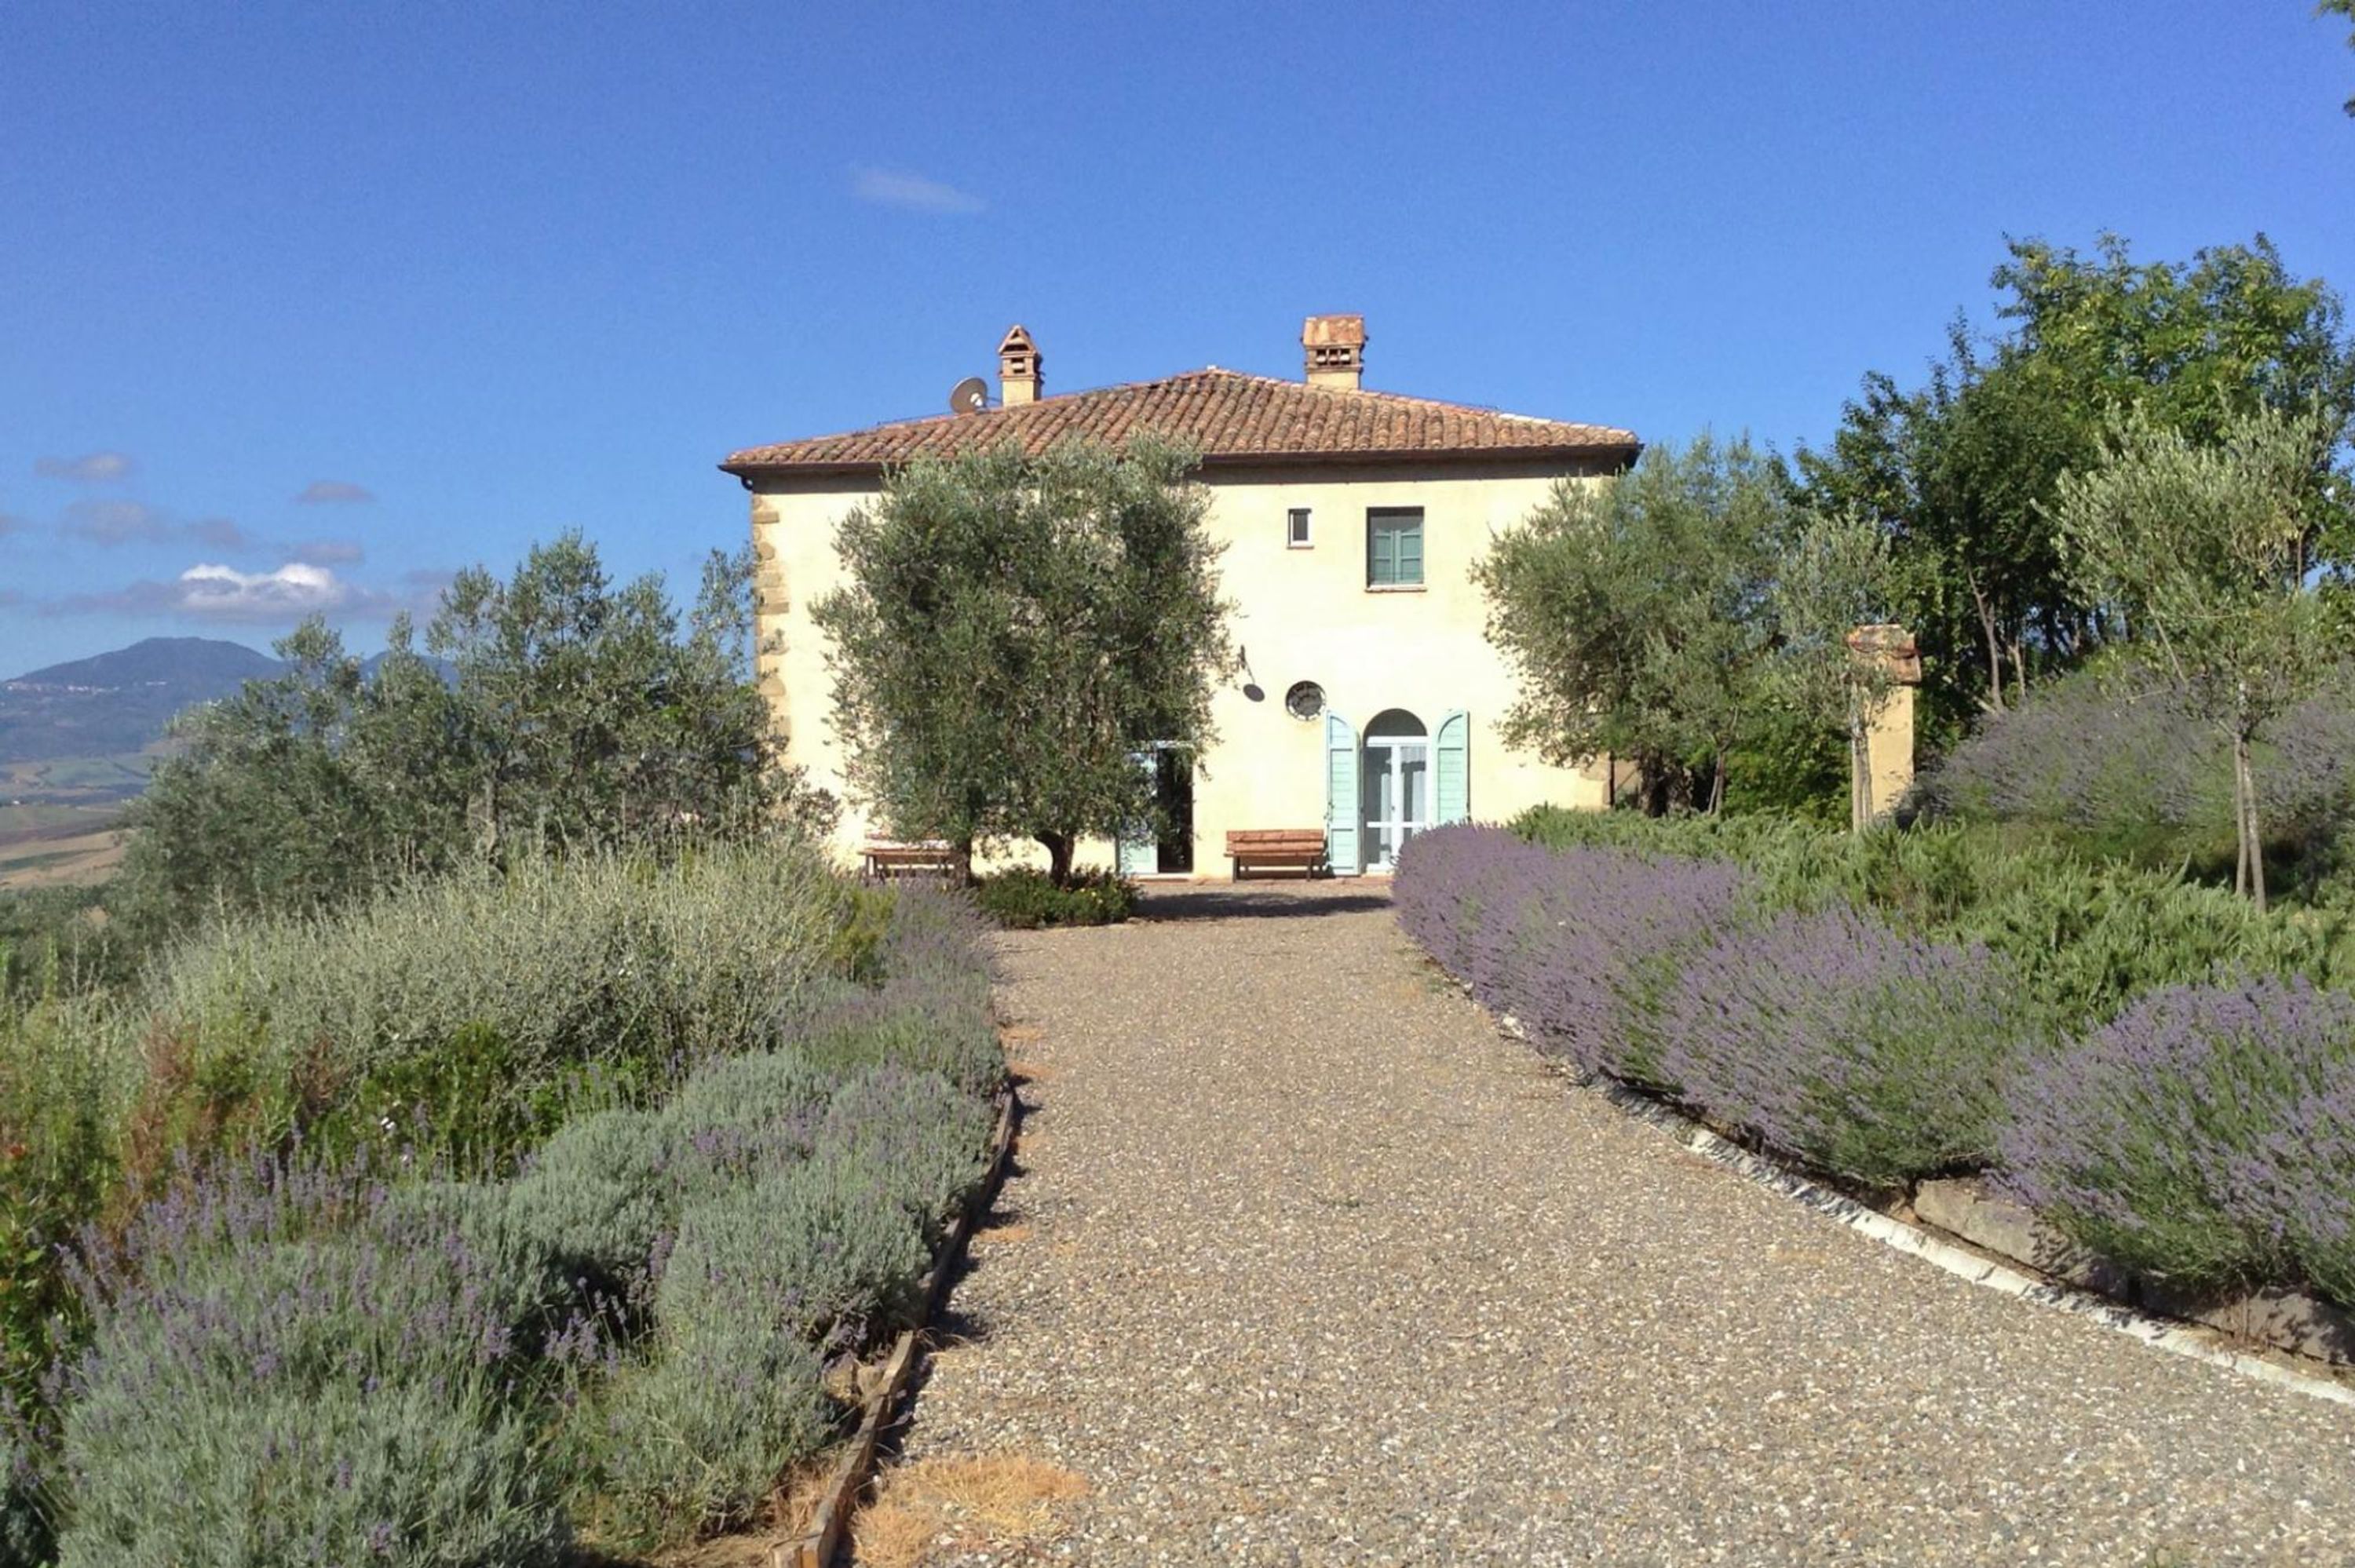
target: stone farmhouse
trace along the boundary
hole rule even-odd
[[[1539,801],[1600,807],[1607,800],[1607,764],[1564,769],[1505,746],[1496,728],[1514,694],[1511,674],[1484,636],[1485,602],[1466,574],[1496,533],[1529,514],[1558,482],[1593,481],[1625,470],[1641,448],[1632,431],[1365,389],[1363,318],[1326,314],[1304,324],[1305,377],[1296,382],[1209,367],[1148,381],[1048,397],[1039,347],[1019,324],[1000,342],[997,406],[738,450],[719,465],[750,491],[763,652],[759,678],[787,735],[787,753],[820,786],[842,794],[841,749],[829,729],[832,682],[807,606],[841,579],[834,534],[842,516],[876,495],[887,469],[916,457],[1013,442],[1034,453],[1068,436],[1113,441],[1153,430],[1198,446],[1225,592],[1238,606],[1231,630],[1246,667],[1214,703],[1217,740],[1204,756],[1164,747],[1146,758],[1178,829],[1167,838],[1095,846],[1092,859],[1139,875],[1226,875],[1229,832],[1319,830],[1335,874],[1385,871],[1415,831],[1472,816],[1498,821]],[[847,858],[881,833],[848,800],[838,833]]]

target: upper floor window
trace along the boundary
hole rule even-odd
[[[1288,509],[1286,524],[1286,542],[1289,548],[1306,548],[1311,546],[1311,510],[1304,507]]]
[[[1367,581],[1369,588],[1422,586],[1423,579],[1423,513],[1422,508],[1369,508],[1368,514],[1368,555]]]

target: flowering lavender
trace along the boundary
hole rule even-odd
[[[538,1463],[544,1425],[536,1396],[553,1371],[542,1352],[562,1338],[546,1274],[508,1239],[495,1195],[453,1188],[429,1202],[394,1193],[361,1166],[324,1170],[267,1160],[193,1179],[135,1222],[119,1249],[91,1244],[80,1282],[95,1333],[65,1375],[61,1469],[71,1520],[59,1545],[62,1564],[304,1563],[341,1561],[553,1563],[570,1533],[554,1482]]]
[[[2083,672],[2041,687],[2024,705],[1987,720],[1923,780],[1918,798],[1934,814],[2041,823],[2069,828],[2120,847],[2204,852],[2232,838],[2229,746],[2217,727],[2190,712],[2154,671],[2130,663]],[[2355,679],[2343,668],[2326,679],[2321,689],[2284,714],[2254,761],[2269,830],[2278,839],[2314,832],[2345,818],[2355,800]]]
[[[1744,874],[1731,863],[1648,856],[1614,849],[1550,851],[1497,828],[1455,826],[1415,836],[1402,854],[1394,889],[1401,927],[1443,967],[1465,980],[1482,1002],[1519,1021],[1541,1050],[1569,1057],[1583,1068],[1653,1082],[1659,1069],[1653,1012],[1679,955],[1706,941],[1730,919],[1744,887]]]
[[[2192,1286],[2307,1280],[2342,1303],[2355,1304],[2355,994],[2319,989],[2302,978],[2264,978],[2237,983],[2169,986],[2139,999],[2073,1048],[2050,1057],[2022,1084],[2000,1147],[2006,1187],[2084,1244],[2127,1265]]]
[[[879,1194],[888,1193],[932,1241],[943,1232],[946,1222],[978,1184],[993,1118],[989,1105],[964,1093],[938,1074],[885,1065],[848,1077],[835,1092],[817,1134],[819,1156],[875,1172]]]
[[[2014,981],[1985,951],[1906,936],[1843,906],[1817,913],[1788,913],[1759,927],[1734,929],[1687,959],[1660,1011],[1661,1072],[1713,1118],[1844,1176],[1878,1185],[1983,1161],[1990,1151],[2005,1085],[2034,1033]]]
[[[826,1440],[832,1414],[819,1375],[827,1355],[861,1351],[879,1329],[910,1321],[930,1252],[922,1228],[900,1200],[897,1172],[860,1154],[828,1154],[712,1192],[687,1207],[654,1294],[654,1332],[645,1351],[584,1414],[584,1443],[598,1468],[602,1529],[645,1545],[744,1519],[768,1496],[782,1467]]]

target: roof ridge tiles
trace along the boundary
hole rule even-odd
[[[856,430],[744,449],[720,465],[736,474],[876,471],[927,453],[945,455],[1007,438],[1035,451],[1071,435],[1114,439],[1150,430],[1194,441],[1208,461],[1230,462],[1510,456],[1631,460],[1641,446],[1634,432],[1616,428],[1550,419],[1401,393],[1319,387],[1212,366],[1147,380],[1114,384],[972,414],[935,414],[887,421]]]

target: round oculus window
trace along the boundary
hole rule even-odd
[[[1325,694],[1320,685],[1313,682],[1303,681],[1293,684],[1287,691],[1284,701],[1286,711],[1295,717],[1303,721],[1313,721],[1324,713],[1326,705]]]

